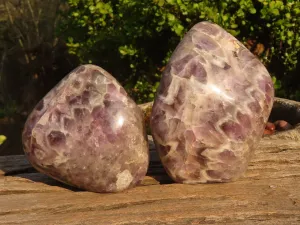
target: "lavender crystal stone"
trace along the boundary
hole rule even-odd
[[[150,122],[153,137],[162,162],[166,170],[174,181],[184,183],[226,182],[237,179],[245,172],[250,158],[262,135],[273,104],[274,92],[273,84],[270,76],[265,68],[259,60],[235,38],[217,25],[207,22],[202,22],[197,24],[187,33],[174,52],[163,74],[161,82],[153,107]]]
[[[128,96],[117,80],[101,68],[93,65],[85,65],[77,68],[69,74],[40,101],[28,118],[23,131],[23,142],[25,154],[33,166],[38,170],[60,181],[79,188],[95,192],[118,192],[138,184],[143,178],[147,171],[149,160],[148,144],[141,110]]]

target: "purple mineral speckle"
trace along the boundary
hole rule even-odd
[[[49,144],[52,146],[59,146],[64,145],[66,141],[66,137],[65,136],[62,132],[58,131],[52,131],[48,134],[47,138],[48,137]]]

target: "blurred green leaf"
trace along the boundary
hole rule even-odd
[[[6,136],[2,135],[0,135],[0,145],[2,145],[6,140],[7,139]]]
[[[69,52],[77,56],[82,64],[89,61],[102,66],[114,75],[122,83],[137,102],[150,101],[155,93],[156,85],[161,76],[161,70],[167,63],[172,53],[185,33],[195,24],[204,20],[217,23],[234,36],[245,43],[260,59],[268,69],[272,68],[272,72],[277,79],[276,84],[276,94],[289,95],[290,90],[282,90],[290,88],[296,90],[300,87],[294,82],[290,81],[292,74],[296,74],[296,70],[300,44],[299,29],[300,1],[257,0],[212,1],[204,0],[199,1],[181,0],[154,0],[150,1],[134,0],[105,1],[77,0],[67,0],[70,9],[64,15],[58,30],[59,35],[63,37],[67,44]]]
[[[256,13],[256,9],[255,8],[251,8],[250,11],[251,14],[255,14]]]
[[[274,15],[278,16],[280,14],[278,9],[276,8],[271,11]]]

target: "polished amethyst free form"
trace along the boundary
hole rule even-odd
[[[249,160],[262,135],[273,104],[274,92],[273,84],[270,76],[265,68],[259,60],[235,38],[217,25],[207,22],[202,22],[197,24],[187,33],[174,52],[164,72],[153,107],[150,122],[153,137],[162,162],[166,170],[174,181],[184,183],[228,182],[241,176],[247,168]]]
[[[141,181],[146,174],[149,162],[149,153],[142,113],[139,107],[128,96],[117,80],[101,68],[93,65],[84,65],[77,68],[69,74],[40,101],[28,118],[23,133],[23,142],[25,154],[33,166],[39,171],[67,184],[83,189],[96,192],[117,192],[136,185]]]

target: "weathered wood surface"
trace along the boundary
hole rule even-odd
[[[284,137],[280,134],[262,140],[250,164],[246,176],[232,183],[216,184],[188,185],[172,183],[161,166],[157,157],[151,145],[151,161],[148,175],[140,186],[118,194],[101,194],[87,192],[71,188],[35,171],[23,156],[14,156],[0,157],[0,225],[7,225],[43,225],[68,224],[72,225],[121,224],[126,224],[130,225],[141,224],[157,225],[162,224],[178,225],[185,224],[259,224],[300,224],[300,139],[297,135],[290,138]]]

